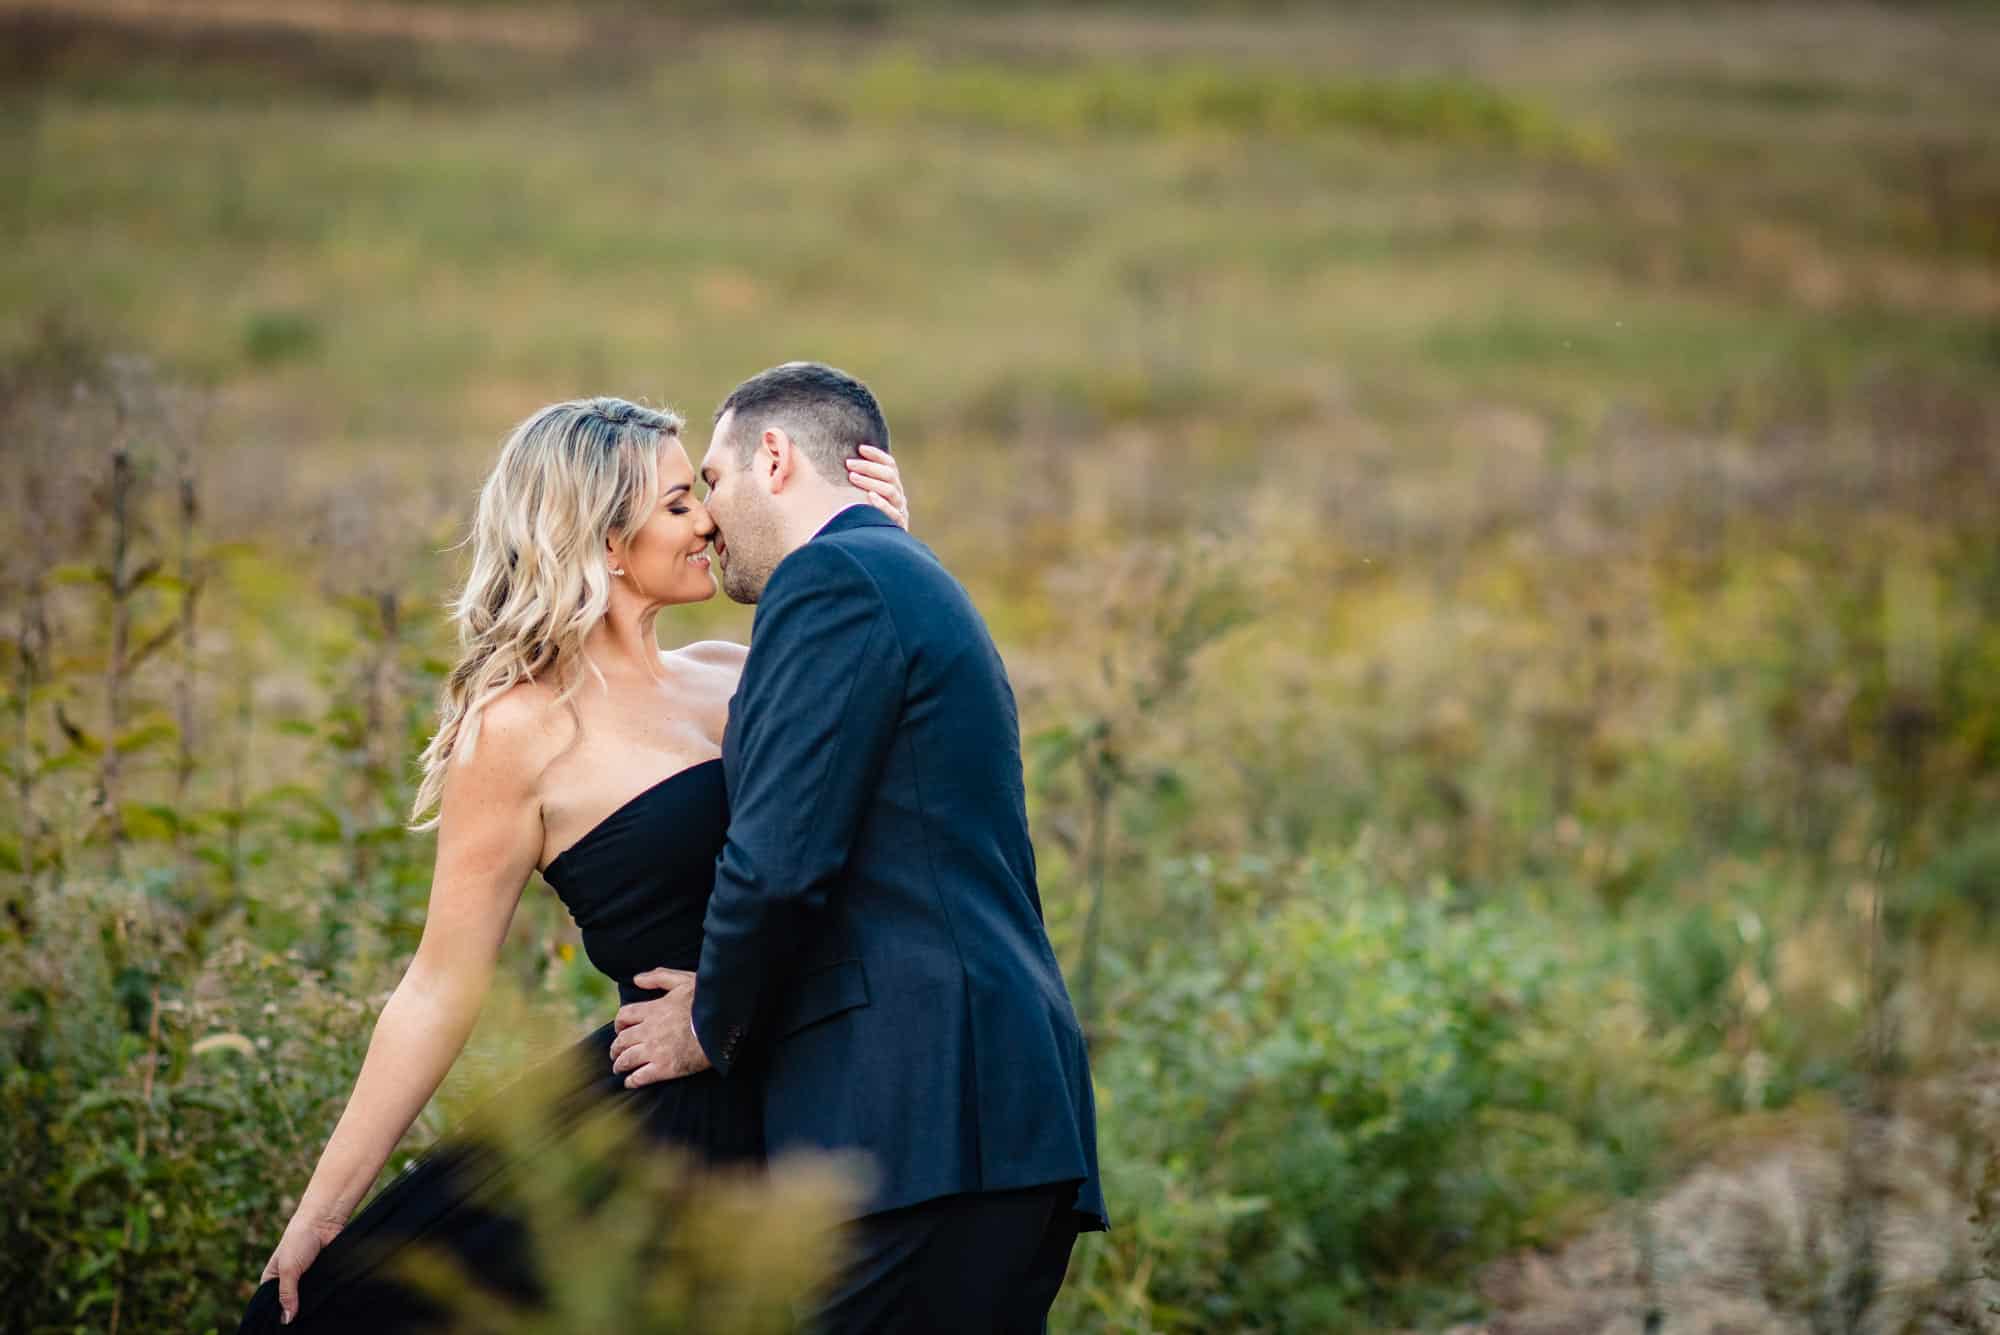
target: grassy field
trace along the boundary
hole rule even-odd
[[[651,9],[324,3],[277,10],[106,2],[1,11],[0,355],[5,357],[9,763],[6,924],[8,1192],[47,1200],[4,1226],[33,1329],[157,1328],[166,1310],[221,1324],[281,1226],[421,920],[429,842],[397,827],[446,640],[438,614],[474,490],[508,426],[544,401],[599,391],[672,403],[697,423],[741,376],[787,357],[824,358],[868,378],[888,407],[921,535],[963,576],[995,627],[1020,693],[1051,930],[1093,1032],[1117,1233],[1083,1246],[1059,1315],[1067,1330],[1608,1329],[1727,1320],[1749,1329],[1992,1329],[1979,1301],[1995,1183],[1981,1103],[2000,996],[2000,372],[2000,21],[1981,7],[1502,5],[1195,11],[874,9],[842,21],[671,16]],[[574,1027],[606,1006],[557,908],[531,896],[508,965],[530,1011]],[[493,1023],[410,1147],[445,1127],[522,1045]],[[662,620],[670,640],[748,631],[722,600]],[[196,1045],[258,1030],[297,1061]]]

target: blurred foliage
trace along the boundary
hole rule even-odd
[[[1123,975],[1101,1071],[1110,1191],[1132,1219],[1078,1277],[1114,1329],[1331,1328],[1376,1305],[1378,1275],[1425,1272],[1441,1282],[1616,1192],[1626,1163],[1659,1141],[1667,1100],[1698,1101],[1698,1087],[1643,1022],[1630,987],[1588,961],[1554,951],[1545,925],[1491,907],[1455,912],[1444,895],[1386,896],[1363,861],[1217,867],[1199,859],[1166,867],[1160,905],[1181,927]],[[1419,1289],[1373,1315],[1409,1319],[1444,1297]]]
[[[1294,136],[1338,130],[1371,132],[1389,137],[1584,156],[1610,152],[1603,137],[1564,126],[1542,109],[1474,83],[1443,80],[1347,83],[1217,70],[1213,67],[1143,68],[1098,63],[1064,71],[1026,71],[1008,65],[946,66],[908,54],[875,60],[842,86],[852,88],[852,105],[863,114],[897,123],[918,120],[1075,135],[1122,133]]]
[[[399,824],[448,645],[440,612],[473,489],[509,421],[570,393],[670,394],[691,419],[750,369],[816,355],[867,375],[889,404],[922,535],[973,588],[1016,680],[1050,931],[1091,1025],[1114,1233],[1080,1243],[1057,1328],[1107,1331],[1434,1328],[1476,1317],[1582,1331],[1672,1324],[1981,1330],[1996,1237],[1985,1049],[2000,1022],[2000,386],[1998,26],[1979,8],[1536,6],[1049,10],[1031,16],[878,4],[755,24],[653,6],[331,5],[158,24],[75,13],[4,17],[8,247],[0,247],[0,615],[6,684],[0,1263],[24,1330],[200,1328],[234,1319],[350,1084],[369,1021],[420,930],[432,847]],[[527,896],[502,964],[527,1010],[498,1009],[391,1169],[480,1108],[488,1085],[613,1006],[552,895]],[[555,1234],[605,1251],[563,1303],[636,1292],[641,1225],[614,1211]],[[748,633],[748,615],[719,601],[670,616],[673,640]],[[719,1220],[761,1208],[716,1189]]]
[[[829,1157],[802,1156],[773,1164],[768,1176],[745,1171],[705,1171],[686,1156],[650,1143],[622,1104],[600,1102],[580,1111],[519,1080],[479,1104],[464,1131],[505,1164],[475,1195],[480,1204],[532,1222],[540,1302],[510,1303],[493,1292],[491,1276],[468,1276],[452,1258],[418,1247],[390,1262],[455,1315],[454,1330],[524,1335],[625,1327],[667,1335],[715,1330],[747,1335],[799,1331],[799,1313],[808,1296],[827,1282],[839,1253],[833,1239],[836,1222],[852,1211],[866,1166]]]
[[[71,885],[27,955],[11,943],[5,956],[9,993],[5,1075],[0,1092],[8,1134],[1,1149],[9,1203],[1,1232],[12,1330],[132,1329],[232,1329],[241,1312],[245,1278],[256,1274],[289,1217],[289,1193],[303,1185],[358,1068],[373,1008],[293,959],[266,954],[241,938],[218,946],[194,968],[159,969],[157,956],[129,951],[136,924],[147,917],[143,893]],[[171,933],[155,912],[151,933]],[[66,952],[46,948],[53,940],[73,943]]]

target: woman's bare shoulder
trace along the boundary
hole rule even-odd
[[[482,759],[507,766],[529,775],[537,775],[567,744],[576,726],[570,711],[559,705],[555,688],[541,682],[523,681],[512,685],[484,704],[480,711],[479,729],[475,752],[487,752]]]
[[[675,650],[663,651],[663,658],[670,660],[677,658],[700,665],[727,668],[740,672],[748,653],[748,646],[725,640],[705,640],[691,643]]]
[[[712,742],[719,745],[726,726],[729,702],[736,692],[748,651],[746,647],[732,642],[713,640],[697,642],[662,654],[663,661],[693,668],[681,677],[688,690],[688,704]]]

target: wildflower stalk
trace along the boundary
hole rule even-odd
[[[111,556],[104,577],[110,596],[110,646],[105,670],[106,730],[99,766],[99,803],[104,819],[111,870],[115,877],[124,871],[127,836],[121,809],[123,786],[121,739],[125,729],[129,702],[128,688],[132,597],[135,582],[128,566],[132,542],[132,502],[136,488],[135,471],[128,443],[122,437],[111,453]]]

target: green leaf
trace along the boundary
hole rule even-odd
[[[52,583],[60,585],[100,584],[108,586],[110,582],[110,571],[93,563],[65,563],[53,567],[48,574]]]
[[[164,741],[176,740],[179,736],[178,726],[169,718],[156,718],[142,723],[132,728],[117,739],[117,748],[121,753],[130,754],[144,751]]]
[[[128,835],[135,840],[170,841],[182,827],[180,816],[173,808],[159,804],[133,802],[120,805],[120,814]]]
[[[178,1107],[197,1109],[223,1116],[232,1116],[243,1114],[245,1110],[239,1102],[208,1091],[183,1087],[172,1092],[171,1101]]]
[[[103,742],[69,717],[66,709],[59,704],[55,712],[58,725],[72,749],[94,756],[101,754],[103,750]]]
[[[137,667],[174,639],[179,629],[179,622],[170,620],[140,642],[137,648],[128,656],[127,665],[129,671]]]
[[[87,1160],[74,1166],[64,1183],[61,1194],[65,1200],[72,1200],[86,1188],[103,1178],[121,1178],[125,1176],[123,1165],[113,1160]]]

